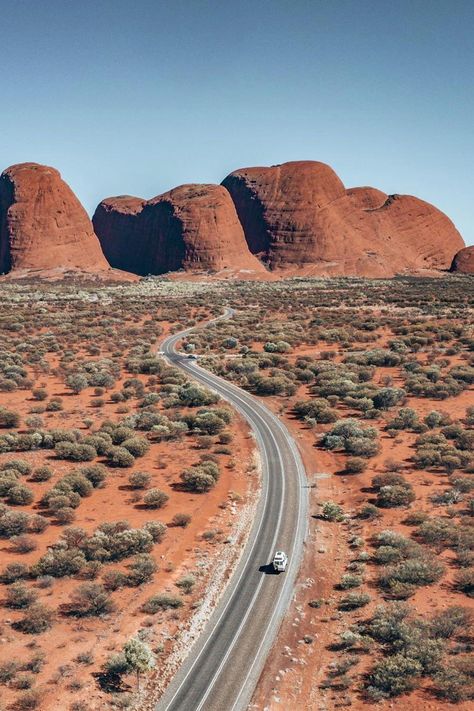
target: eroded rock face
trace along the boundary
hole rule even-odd
[[[272,270],[285,269],[294,272],[302,268],[308,273],[326,275],[391,276],[397,273],[449,268],[454,253],[464,245],[462,238],[448,217],[431,205],[414,197],[399,195],[389,196],[378,190],[369,187],[346,189],[334,171],[326,164],[301,160],[267,168],[246,168],[231,173],[222,183],[231,194],[251,252],[258,255]]]
[[[143,275],[150,274],[159,274],[180,269],[220,271],[224,269],[264,271],[262,264],[250,253],[230,195],[221,185],[183,185],[147,201],[128,196],[106,199],[99,204],[93,218],[94,228],[107,258],[112,266]]]
[[[469,246],[460,250],[455,256],[452,262],[451,269],[452,272],[455,272],[467,274],[474,274],[474,246]]]
[[[62,180],[59,172],[53,168],[33,163],[25,163],[12,166],[3,172],[0,178],[0,273],[12,270],[48,270],[57,268],[87,272],[97,272],[111,269],[104,256],[88,215],[68,185]]]

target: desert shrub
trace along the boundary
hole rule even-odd
[[[11,660],[0,662],[0,684],[6,684],[12,680],[15,676],[18,670],[19,665],[18,662]]]
[[[363,519],[369,520],[373,520],[380,517],[382,515],[378,508],[372,504],[368,503],[363,505],[360,510],[358,516]]]
[[[134,465],[135,459],[134,457],[128,450],[121,446],[112,446],[107,451],[107,457],[109,465],[113,467],[124,468],[129,467]]]
[[[97,452],[91,445],[68,442],[58,442],[55,446],[55,453],[58,458],[77,462],[92,461],[97,456]]]
[[[20,580],[27,578],[29,574],[29,570],[28,566],[23,563],[14,561],[8,564],[7,565],[0,574],[0,582],[8,585]]]
[[[141,610],[147,614],[154,614],[162,610],[173,609],[177,609],[183,605],[182,599],[178,597],[166,594],[156,594],[149,598],[142,606]]]
[[[188,574],[183,576],[176,582],[176,586],[180,588],[185,594],[189,594],[193,589],[196,583],[196,579],[193,574]]]
[[[47,506],[50,512],[56,514],[60,509],[69,508],[77,508],[80,504],[81,498],[77,493],[73,492],[69,486],[62,487],[55,487],[44,494],[40,502],[42,506]]]
[[[72,616],[79,617],[102,616],[108,614],[116,608],[103,585],[90,582],[82,584],[72,592],[67,608],[67,614]]]
[[[399,388],[386,387],[379,390],[372,399],[375,408],[381,410],[386,410],[396,405],[406,397],[406,393],[403,389]]]
[[[437,547],[445,547],[450,545],[454,542],[456,535],[456,530],[452,521],[440,518],[429,518],[421,524],[416,533],[418,539],[425,543],[433,545]]]
[[[152,557],[145,553],[136,556],[128,567],[129,568],[128,579],[128,584],[134,586],[140,585],[150,581],[153,577],[154,573],[158,570],[158,566]]]
[[[445,565],[435,558],[425,557],[427,558],[408,559],[388,568],[383,574],[380,579],[380,583],[382,587],[390,591],[393,586],[398,583],[411,585],[417,587],[426,586],[438,581],[443,575],[445,571]]]
[[[76,548],[71,548],[67,549],[61,548],[52,548],[45,553],[32,568],[32,573],[36,576],[43,576],[47,575],[57,578],[78,574],[85,564],[86,560],[83,552]]]
[[[104,665],[104,670],[107,675],[113,677],[118,677],[123,674],[127,673],[129,670],[129,666],[124,654],[122,653],[111,655],[107,660]]]
[[[37,600],[37,595],[33,589],[29,588],[22,582],[17,582],[10,585],[7,590],[6,597],[6,603],[7,607],[18,609],[27,608]]]
[[[441,699],[445,699],[453,703],[457,703],[470,700],[474,697],[473,684],[474,671],[472,665],[472,654],[471,657],[463,657],[456,659],[449,664],[442,666],[437,672],[433,679],[434,683],[433,689],[436,696]]]
[[[313,399],[306,401],[298,401],[294,406],[294,411],[298,419],[309,421],[310,419],[316,423],[327,424],[334,423],[337,419],[337,411],[331,408],[329,401],[325,399]]]
[[[30,536],[26,534],[22,534],[13,540],[13,545],[16,552],[25,554],[37,549],[37,544],[35,540]],[[30,518],[28,527],[31,531],[31,520]]]
[[[375,664],[368,677],[368,684],[366,689],[368,696],[376,700],[383,698],[398,696],[409,692],[415,689],[418,685],[422,670],[421,664],[417,661],[409,658],[402,654],[397,654],[382,660]]]
[[[92,665],[94,662],[94,656],[92,652],[90,651],[85,651],[87,652],[82,652],[78,653],[78,654],[74,660],[76,662],[83,665],[88,666]]]
[[[42,692],[37,689],[30,689],[17,698],[15,705],[16,711],[30,711],[39,708],[42,700]]]
[[[32,503],[34,499],[34,495],[33,491],[29,488],[22,484],[18,484],[9,489],[7,497],[7,502],[12,505],[27,505]]]
[[[339,601],[338,609],[342,611],[349,611],[357,609],[366,605],[370,602],[371,598],[369,594],[360,592],[362,593],[350,593]]]
[[[469,631],[472,625],[472,613],[469,609],[458,606],[451,606],[435,614],[429,622],[429,633],[433,638],[449,639],[457,634]]]
[[[341,521],[344,517],[343,510],[339,505],[334,502],[330,501],[326,501],[321,504],[322,508],[321,515],[325,520],[332,521]]]
[[[18,472],[23,475],[27,475],[31,473],[32,467],[28,461],[20,459],[12,459],[14,460],[9,460],[3,463],[0,468],[2,470],[14,470]]]
[[[60,525],[68,525],[72,523],[76,519],[76,514],[73,508],[69,507],[64,507],[55,511],[55,516],[56,522]]]
[[[180,404],[192,407],[206,406],[217,403],[219,399],[217,395],[198,385],[190,382],[181,386],[178,390],[177,394]]]
[[[333,450],[342,449],[349,454],[357,456],[368,457],[374,456],[378,452],[379,448],[377,437],[377,431],[374,427],[362,428],[356,419],[347,419],[337,421],[331,430],[324,434],[321,440],[321,445],[327,449]]]
[[[88,386],[88,380],[83,374],[79,373],[70,373],[66,378],[66,385],[76,394],[78,394]]]
[[[410,430],[414,429],[418,431],[420,423],[419,422],[418,413],[411,408],[400,408],[396,417],[391,420],[387,423],[387,430]]]
[[[171,526],[182,527],[184,528],[188,526],[191,521],[191,515],[184,513],[176,513],[173,517],[170,523]]]
[[[337,587],[342,590],[354,588],[358,587],[363,583],[363,579],[360,575],[352,574],[344,574],[341,579]]]
[[[403,520],[403,524],[411,526],[418,526],[427,520],[429,517],[428,513],[421,511],[412,511],[406,515]]]
[[[92,446],[99,456],[104,456],[109,448],[112,444],[112,439],[108,433],[102,432],[92,434],[88,434],[81,440],[82,444]]]
[[[372,618],[369,622],[366,630],[367,634],[375,640],[383,644],[393,644],[398,642],[402,636],[406,618],[410,615],[410,607],[406,602],[396,602],[391,602],[385,605],[378,606],[375,610]]]
[[[145,529],[130,529],[132,528],[121,529],[113,524],[102,524],[84,543],[82,547],[89,559],[106,560],[119,560],[140,553],[152,551],[153,546],[153,538],[150,532]]]
[[[407,506],[415,500],[416,496],[411,486],[384,486],[378,490],[376,501],[376,505],[382,508],[390,508],[403,506]]]
[[[154,509],[158,509],[163,507],[169,499],[168,494],[156,488],[152,488],[145,495],[143,499],[144,504],[147,508]]]
[[[87,479],[88,479],[94,488],[100,487],[107,478],[107,471],[105,467],[101,464],[95,464],[79,468],[79,473]]]
[[[15,511],[8,509],[4,511],[0,511],[0,537],[7,538],[15,537],[24,533],[28,530],[28,526],[30,518],[27,513],[19,511]]]
[[[166,532],[167,528],[166,524],[153,520],[145,523],[143,528],[152,536],[154,542],[161,542]]]
[[[144,456],[148,451],[150,447],[149,443],[146,439],[142,437],[134,436],[123,441],[121,446],[130,452],[134,457],[138,458]]]
[[[53,624],[55,616],[54,611],[41,603],[33,603],[26,611],[23,617],[18,622],[14,623],[15,628],[27,634],[39,634],[44,632],[51,628]]]
[[[17,472],[13,470],[5,470],[0,473],[0,496],[8,496],[11,489],[18,485],[19,481],[19,476]]]
[[[357,457],[347,457],[345,465],[345,472],[351,474],[360,473],[364,472],[367,468],[367,462],[363,458]]]
[[[47,481],[52,478],[53,472],[51,468],[47,466],[42,466],[35,469],[31,475],[31,480],[37,482],[42,482]]]
[[[72,472],[63,477],[61,481],[61,485],[64,485],[72,491],[79,495],[81,498],[89,496],[92,493],[93,487],[89,479],[83,476],[80,472]]]
[[[128,479],[129,484],[132,489],[145,489],[149,484],[151,480],[151,474],[147,472],[138,471],[131,474]]]
[[[457,574],[454,585],[455,589],[459,590],[465,594],[469,597],[474,597],[474,568],[470,568],[462,571]]]
[[[215,485],[219,475],[219,471],[218,467],[214,462],[204,461],[200,465],[196,465],[184,471],[180,476],[183,485],[187,490],[202,493],[210,490]]]
[[[102,578],[104,586],[106,590],[114,591],[121,588],[127,586],[128,582],[128,578],[127,574],[121,571],[117,570],[106,570]]]
[[[82,579],[91,580],[96,579],[103,568],[103,564],[99,561],[94,560],[92,561],[87,561],[83,567],[82,567],[79,575]]]
[[[0,428],[4,428],[8,429],[15,428],[19,427],[20,423],[20,415],[16,412],[0,406]]]

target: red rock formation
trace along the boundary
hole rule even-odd
[[[469,246],[464,248],[457,252],[452,262],[450,271],[455,272],[467,274],[474,274],[474,246]]]
[[[251,251],[259,256],[273,269],[286,269],[296,274],[301,268],[307,273],[326,275],[390,276],[402,272],[412,272],[427,269],[447,269],[454,253],[463,246],[462,238],[448,217],[431,205],[411,196],[388,196],[373,188],[355,188],[347,190],[331,168],[323,163],[307,161],[286,163],[268,168],[248,168],[232,172],[222,183],[229,191],[233,199]]]
[[[95,235],[89,217],[74,194],[56,169],[32,163],[11,166],[0,175],[0,272],[4,273],[13,270],[49,270],[58,268],[66,270],[77,270],[85,272],[98,272],[110,269]]]
[[[249,251],[232,201],[227,191],[220,185],[183,185],[147,201],[128,196],[106,199],[100,203],[93,217],[93,224],[105,254],[112,266],[143,275],[150,274],[159,274],[180,269],[219,271],[223,269],[264,271],[264,267]]]

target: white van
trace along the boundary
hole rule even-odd
[[[276,572],[285,572],[288,562],[288,557],[286,553],[282,551],[276,551],[273,560],[273,567]]]

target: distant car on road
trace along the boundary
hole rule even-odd
[[[285,572],[288,562],[288,557],[286,553],[282,551],[276,551],[273,560],[273,567],[276,572]]]
[[[198,358],[199,357],[195,354],[191,354],[187,355],[187,357],[189,360],[197,360]]]

